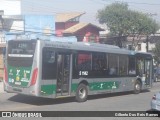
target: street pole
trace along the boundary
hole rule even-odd
[[[148,44],[149,40],[149,36],[147,34],[146,43],[146,52],[148,52],[148,48],[149,48]]]

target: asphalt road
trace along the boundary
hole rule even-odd
[[[149,91],[143,91],[142,93],[138,94],[132,94],[132,92],[121,93],[100,95],[89,96],[89,97],[87,101],[83,103],[79,103],[75,101],[74,97],[68,98],[55,99],[39,98],[31,96],[20,95],[13,93],[7,93],[3,92],[2,86],[1,84],[3,83],[0,83],[0,111],[145,111],[150,110],[150,103],[151,99],[155,92],[156,92],[160,91],[160,82],[156,83],[154,83],[152,89]],[[152,119],[153,120],[158,118],[149,118],[151,117],[144,118],[146,117],[140,118],[130,118],[126,117],[122,118],[127,120],[129,119],[142,120],[140,119],[148,120]],[[84,119],[82,120],[88,119],[86,120],[95,119],[105,119],[107,118],[92,118],[88,117],[90,118],[83,118]],[[123,117],[118,118],[118,117],[109,118],[106,119],[115,119],[113,120],[119,119],[123,119],[121,118]],[[66,118],[61,118],[64,119],[68,119]],[[59,117],[56,119],[60,119]],[[82,118],[78,118],[78,119],[82,119]]]

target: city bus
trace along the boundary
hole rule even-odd
[[[137,52],[119,48],[119,47],[110,45],[94,43],[80,42],[65,42],[55,41],[33,40],[10,40],[7,44],[4,71],[4,91],[10,92],[41,97],[52,98],[75,97],[76,101],[83,102],[87,100],[88,95],[103,94],[119,92],[132,91],[137,94],[146,89],[150,89],[152,85],[152,55],[148,53]]]

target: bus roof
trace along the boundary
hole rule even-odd
[[[137,53],[134,51],[132,51],[120,48],[116,46],[103,44],[95,43],[79,42],[68,42],[52,41],[53,42],[49,41],[41,41],[45,43],[45,46],[52,47],[52,46],[58,48],[70,49],[75,50],[88,51],[103,52],[112,53],[123,54],[127,54],[134,55]]]
[[[121,48],[118,47],[118,46],[103,44],[96,43],[80,42],[70,42],[52,41],[38,40],[36,41],[40,41],[43,45],[45,47],[52,47],[66,49],[74,50],[87,51],[101,52],[112,53],[119,54],[134,55],[139,56],[148,57],[152,58],[152,55],[149,53],[143,52],[139,52],[125,49]],[[29,40],[13,40],[16,41],[31,41]]]

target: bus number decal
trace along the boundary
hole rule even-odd
[[[87,76],[88,75],[88,71],[79,71],[79,75]]]

